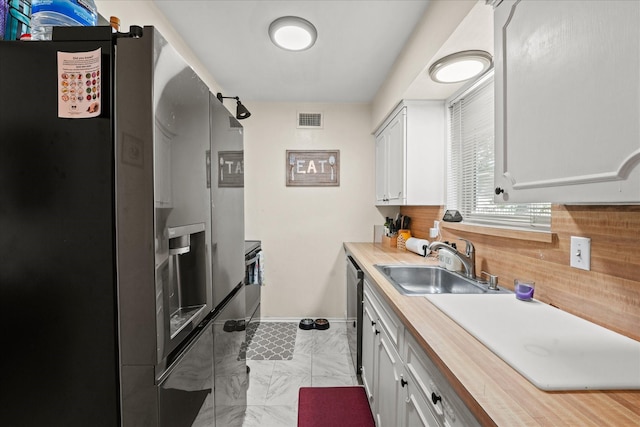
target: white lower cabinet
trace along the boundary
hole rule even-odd
[[[373,412],[375,402],[373,398],[373,393],[375,365],[375,355],[378,353],[375,351],[377,338],[376,330],[376,324],[377,318],[368,299],[364,296],[363,312],[362,353],[362,363],[361,378],[367,394]]]
[[[400,415],[400,407],[399,403],[402,395],[401,373],[403,366],[397,350],[393,345],[389,337],[384,328],[380,328],[377,341],[376,356],[378,363],[375,371],[374,394],[378,400],[374,414],[378,426],[397,426]]]
[[[362,353],[362,368],[361,377],[368,396],[374,418],[378,427],[388,426],[393,427],[397,426],[399,422],[400,401],[402,393],[401,374],[403,367],[398,348],[398,343],[402,336],[402,328],[400,320],[394,315],[384,308],[365,277],[364,286]]]
[[[404,327],[398,318],[376,293],[365,276],[364,287],[362,353],[362,378],[376,423],[377,427],[446,427],[479,426],[476,420],[408,331]]]

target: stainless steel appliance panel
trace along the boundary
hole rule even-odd
[[[261,241],[245,241],[245,281],[246,297],[247,323],[259,322],[260,318],[261,288],[262,284],[261,266],[260,263],[261,245]]]
[[[248,373],[246,363],[245,285],[240,283],[221,304],[214,314],[213,328],[214,334],[214,367],[215,383],[214,394],[216,426],[221,427],[241,427],[243,422],[247,404]]]
[[[154,119],[153,123],[154,137],[153,145],[155,229],[156,291],[164,294],[156,298],[158,318],[158,356],[159,374],[166,358],[204,317],[213,309],[211,284],[210,250],[211,226],[210,195],[208,184],[210,140],[209,129],[209,90],[197,75],[177,52],[158,32],[154,38],[153,103]],[[158,283],[165,273],[165,262],[168,256],[169,286],[163,281],[162,288]]]
[[[243,283],[245,270],[244,257],[244,198],[243,177],[244,173],[243,150],[243,128],[215,96],[210,94],[211,162],[211,176],[212,250],[213,304],[216,308],[239,283]],[[224,179],[231,176],[237,177],[230,186]]]
[[[194,337],[167,370],[158,387],[159,415],[159,426],[164,427],[212,426],[214,422],[213,388],[214,384],[213,368],[213,322],[204,322],[197,328],[201,331]]]
[[[167,228],[169,239],[169,257],[162,265],[157,268],[156,281],[157,290],[163,295],[161,310],[157,310],[158,318],[158,336],[163,338],[158,340],[158,354],[159,360],[163,360],[180,345],[199,323],[202,318],[210,312],[207,297],[207,291],[210,287],[206,275],[208,260],[206,248],[205,226],[203,223],[187,226]]]
[[[204,238],[195,238],[191,247],[203,266],[195,276],[200,284],[203,273],[210,284],[210,202],[207,184],[207,156],[209,148],[209,121],[208,90],[202,82],[153,27],[145,27],[142,38],[119,38],[116,65],[117,80],[115,96],[118,106],[115,110],[116,183],[119,325],[123,426],[155,425],[159,411],[159,395],[148,391],[157,387],[157,382],[165,373],[171,351],[178,352],[182,341],[194,333],[191,329],[200,323],[213,308],[211,287],[205,285],[206,304],[172,343],[170,328],[166,327],[165,313],[171,314],[169,295],[165,295],[165,284],[171,283],[170,264],[177,265],[169,253],[170,232],[197,224],[204,224]],[[186,256],[178,254],[173,258]]]
[[[154,203],[153,126],[154,121],[152,76],[153,72],[154,31],[146,29],[142,38],[123,38],[118,40],[118,52],[115,65],[117,78],[114,97],[118,107],[114,112],[116,188],[116,217],[118,285],[118,295],[120,362],[122,366],[155,366],[157,362],[156,311],[155,253]],[[122,369],[122,389],[133,389],[138,380],[124,374],[132,370]],[[130,72],[133,68],[138,72]]]
[[[207,153],[209,149],[208,102],[208,89],[189,66],[153,27],[145,27],[143,38],[119,38],[116,68],[118,77],[116,88],[116,133],[118,190],[117,195],[119,247],[119,263],[127,268],[120,268],[120,314],[122,364],[151,364],[159,366],[155,375],[161,375],[168,353],[179,344],[166,345],[165,322],[156,319],[172,315],[170,308],[164,305],[169,300],[163,293],[169,264],[169,229],[196,224],[204,224],[203,251],[207,254],[210,231],[209,191],[207,187]],[[207,286],[206,306],[190,323],[189,329],[198,324],[212,310],[211,291]],[[203,262],[204,274],[210,283],[210,262]]]
[[[364,274],[353,258],[349,255],[347,258],[347,336],[353,365],[357,374],[360,374],[362,363],[362,340],[363,298],[363,284]]]

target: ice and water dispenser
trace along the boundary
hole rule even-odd
[[[193,329],[211,309],[207,302],[206,251],[205,223],[198,223],[189,225],[166,228],[168,243],[168,257],[161,269],[158,286],[161,304],[158,308],[158,323],[162,325],[162,333],[163,338],[159,344],[159,352],[161,357],[170,353]]]
[[[199,310],[206,306],[206,260],[205,231],[204,224],[194,224],[196,225],[169,228],[169,311],[171,315],[170,331],[173,337]]]

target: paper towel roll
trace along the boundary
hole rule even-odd
[[[428,252],[428,247],[426,250],[424,247],[429,245],[429,241],[424,239],[420,239],[411,237],[406,242],[406,249],[413,252],[425,257]]]

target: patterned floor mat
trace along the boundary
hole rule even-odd
[[[246,359],[251,360],[292,360],[294,350],[298,324],[296,323],[284,322],[262,322],[258,323],[251,323],[247,329]]]

